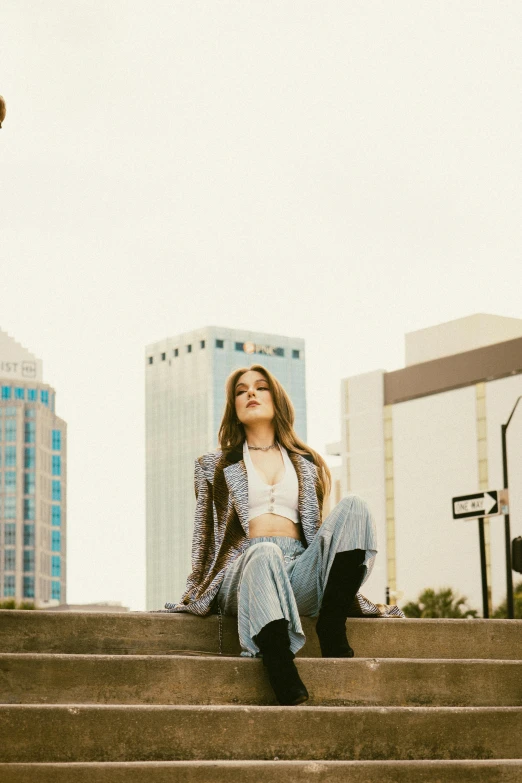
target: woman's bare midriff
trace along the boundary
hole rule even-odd
[[[287,518],[271,513],[265,513],[249,521],[249,538],[280,536],[293,538],[297,540],[302,540],[302,531],[301,524],[296,524]]]

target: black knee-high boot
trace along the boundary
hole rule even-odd
[[[300,678],[294,662],[294,655],[290,649],[287,620],[283,618],[269,623],[256,635],[255,641],[263,656],[263,663],[267,670],[269,680],[280,705],[294,706],[305,702],[308,698],[308,692]]]
[[[346,619],[356,594],[360,587],[366,572],[366,568],[363,564],[365,556],[365,550],[356,549],[337,553],[332,564],[324,593],[316,629],[320,644],[322,657],[354,657],[354,652],[347,640],[345,625]]]

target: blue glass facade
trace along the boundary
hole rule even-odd
[[[15,575],[4,575],[4,597],[15,597]]]
[[[62,545],[61,528],[65,534],[66,510],[64,506],[66,463],[66,436],[62,421],[53,415],[55,408],[55,390],[42,388],[41,371],[34,361],[35,370],[31,382],[23,378],[0,381],[0,598],[13,597],[17,601],[24,599],[34,600],[37,606],[49,600],[65,600],[65,575],[62,563]],[[25,376],[32,372],[30,356],[22,369]],[[35,579],[36,565],[46,570]]]
[[[24,576],[23,579],[23,594],[24,598],[34,598],[34,577],[30,577]]]

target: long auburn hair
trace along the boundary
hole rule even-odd
[[[226,404],[218,435],[219,445],[222,451],[226,452],[242,448],[246,436],[244,427],[237,417],[235,405],[235,388],[240,376],[249,371],[257,371],[265,377],[271,392],[275,414],[274,418],[275,438],[286,450],[303,455],[310,455],[318,470],[319,489],[323,497],[328,497],[331,487],[331,476],[328,466],[322,457],[299,438],[294,429],[295,413],[293,405],[287,393],[280,382],[263,365],[255,364],[249,367],[240,368],[231,373],[226,382]]]

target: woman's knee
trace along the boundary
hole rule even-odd
[[[365,500],[360,496],[356,494],[350,494],[340,500],[335,509],[346,513],[353,512],[369,512],[369,507]]]

